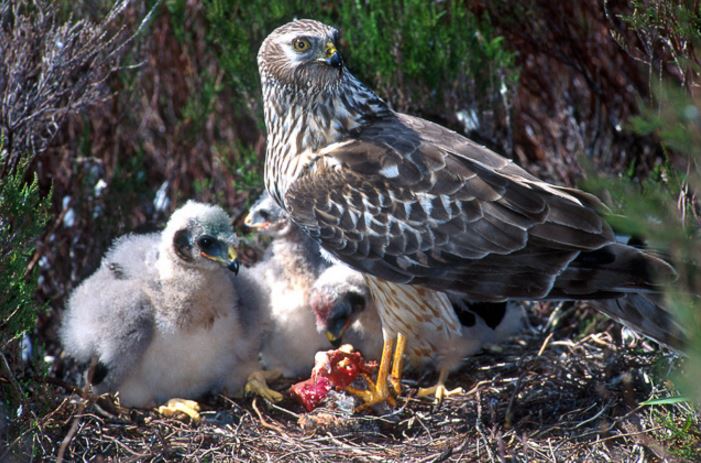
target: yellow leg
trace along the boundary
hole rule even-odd
[[[423,397],[434,396],[436,403],[440,403],[446,397],[451,397],[449,396],[464,394],[465,391],[460,387],[449,391],[444,385],[448,375],[448,370],[444,368],[440,370],[438,380],[435,386],[427,388],[420,388],[418,392],[418,396]]]
[[[199,422],[201,418],[199,413],[200,409],[200,405],[196,401],[185,399],[172,398],[165,404],[161,406],[156,410],[162,415],[167,416],[187,415],[195,422]]]
[[[403,369],[404,351],[405,351],[407,339],[402,333],[398,333],[397,337],[397,341],[394,353],[392,365],[392,369],[390,379],[395,393],[398,397],[401,392],[401,380]]]
[[[282,394],[270,388],[267,383],[268,380],[272,381],[277,379],[283,374],[278,370],[258,370],[250,374],[244,387],[244,391],[247,395],[252,394],[257,395],[272,402],[280,402],[283,398]]]
[[[395,341],[391,339],[385,339],[376,382],[373,383],[371,379],[366,377],[368,384],[368,390],[361,390],[351,387],[346,387],[346,391],[362,399],[364,403],[355,410],[360,411],[368,408],[385,401],[391,406],[397,405],[392,396],[391,398],[387,382],[387,378],[390,370],[390,366],[392,355],[392,349]]]

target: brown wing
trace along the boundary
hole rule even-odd
[[[288,190],[285,200],[290,217],[321,243],[324,248],[354,268],[391,281],[424,285],[434,289],[460,292],[475,300],[502,300],[506,298],[542,298],[548,295],[562,271],[587,252],[601,249],[613,242],[613,234],[597,211],[601,204],[596,198],[583,192],[542,182],[508,160],[452,131],[423,120],[402,114],[377,121],[361,131],[351,140],[329,146],[315,163]],[[618,290],[615,279],[606,283],[614,293]],[[579,285],[571,271],[567,285]],[[585,292],[594,297],[602,288],[591,288]]]

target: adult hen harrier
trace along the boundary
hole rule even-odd
[[[674,271],[666,262],[636,248],[615,242],[614,234],[599,212],[604,207],[597,198],[580,190],[545,183],[501,156],[444,127],[416,117],[396,112],[346,68],[337,49],[338,30],[315,20],[295,20],[276,29],[264,40],[258,54],[267,132],[265,172],[266,188],[297,225],[319,242],[327,252],[365,274],[382,321],[385,344],[377,380],[365,398],[370,405],[385,400],[389,394],[386,378],[395,337],[398,341],[394,359],[401,358],[406,336],[411,336],[413,326],[425,318],[440,319],[446,337],[458,337],[460,325],[450,305],[440,300],[421,312],[411,312],[402,300],[405,285],[419,285],[427,298],[438,291],[460,294],[472,301],[498,302],[510,299],[615,299],[630,293],[654,291],[660,278],[672,278]],[[653,303],[628,312],[634,305],[619,304],[612,314],[660,341],[672,343],[678,335],[669,316]],[[649,308],[663,324],[644,324]]]

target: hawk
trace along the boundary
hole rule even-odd
[[[300,19],[278,27],[263,42],[258,53],[267,137],[265,180],[266,188],[289,217],[330,254],[364,274],[382,320],[384,344],[377,380],[365,398],[368,404],[384,401],[389,395],[387,376],[396,338],[395,360],[399,359],[415,325],[432,319],[447,338],[459,336],[459,322],[445,295],[455,293],[471,301],[494,302],[516,299],[607,299],[659,290],[659,281],[675,277],[672,266],[643,250],[618,242],[600,212],[605,208],[596,197],[579,190],[544,182],[507,159],[451,130],[420,118],[397,112],[348,70],[338,50],[339,31],[316,20]],[[655,304],[643,305],[629,315],[630,304],[618,304],[614,315],[662,342],[673,342],[679,335],[670,316]],[[427,302],[420,311],[412,311],[406,301],[409,286],[418,287]],[[663,323],[640,323],[650,317]]]
[[[121,405],[132,407],[151,407],[173,398],[196,398],[208,392],[224,391],[234,394],[240,391],[251,374],[256,373],[260,338],[260,314],[257,307],[244,307],[239,302],[234,276],[239,270],[236,248],[238,240],[233,231],[230,217],[219,207],[190,201],[173,213],[163,232],[141,235],[128,235],[118,238],[103,259],[98,270],[79,285],[70,295],[60,331],[60,336],[65,352],[79,361],[93,364],[88,379],[96,393],[119,392]],[[193,417],[197,411],[189,410]]]

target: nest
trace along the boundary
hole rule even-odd
[[[532,307],[529,330],[509,342],[469,358],[461,369],[449,377],[448,387],[464,386],[466,394],[449,398],[439,405],[415,397],[418,386],[430,385],[435,379],[434,373],[408,374],[404,382],[404,393],[396,409],[357,415],[330,404],[307,414],[291,398],[275,405],[258,398],[231,399],[220,395],[202,400],[202,420],[198,423],[162,416],[152,410],[119,409],[110,396],[95,398],[55,378],[44,379],[45,403],[32,407],[44,410],[31,428],[10,443],[8,461],[25,461],[30,451],[43,460],[82,461],[400,461],[683,461],[668,449],[671,443],[670,423],[662,423],[659,408],[639,405],[647,398],[673,396],[664,380],[655,379],[654,371],[666,375],[679,359],[642,338],[620,336],[621,326],[573,304],[537,304]],[[698,417],[684,403],[666,406],[664,416],[673,422],[693,419],[698,424]],[[292,382],[274,384],[282,391]]]

